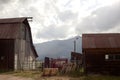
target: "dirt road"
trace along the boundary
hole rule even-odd
[[[11,75],[4,75],[6,74],[2,75],[4,74],[0,75],[0,80],[79,80],[81,79],[77,79],[68,77],[54,77],[56,76],[52,77],[39,77],[35,79],[29,78],[25,78]]]
[[[18,77],[10,75],[0,75],[0,80],[34,80],[30,78],[28,78]]]
[[[72,78],[64,77],[44,77],[46,78],[41,78],[35,80],[81,80],[79,79]]]

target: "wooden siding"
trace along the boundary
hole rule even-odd
[[[15,53],[16,51],[15,55],[14,59],[15,57],[15,62],[14,67],[15,65],[15,70],[26,70],[35,69],[35,61],[36,57],[34,55],[31,47],[30,46],[30,42],[28,42],[25,40],[21,40],[17,39],[16,42]]]
[[[110,54],[114,54],[112,55],[116,54],[120,54],[120,50],[119,49],[117,50],[111,50],[107,49],[109,50],[97,49],[94,49],[90,50],[86,50],[86,52],[83,52],[84,60],[83,59],[84,63],[85,72],[88,73],[101,73],[116,74],[120,74],[120,60],[113,60],[115,61],[111,60],[107,60],[105,59],[105,55]]]
[[[14,56],[15,60],[18,60],[13,62],[15,62],[15,64],[14,64],[16,71],[18,69],[19,70],[23,69],[23,66],[25,58],[25,48],[26,44],[25,46],[25,40],[22,40],[16,39],[15,44],[15,58]]]

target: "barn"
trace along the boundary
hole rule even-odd
[[[35,61],[38,56],[35,49],[34,44],[33,46],[31,31],[30,26],[28,22],[27,18],[3,18],[5,19],[0,19],[0,71],[3,70],[1,71],[16,70],[26,70],[35,69]]]
[[[82,37],[82,48],[84,65],[84,69],[86,73],[96,73],[111,74],[120,74],[120,33],[102,33],[100,34],[83,34]]]

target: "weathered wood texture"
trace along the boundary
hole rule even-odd
[[[106,55],[110,55],[115,56],[113,55],[118,55],[119,58],[120,52],[120,41],[118,43],[118,39],[119,41],[120,39],[120,34],[97,34],[99,35],[95,34],[84,34],[83,37],[82,43],[83,47],[82,52],[83,52],[83,56],[84,68],[86,73],[101,73],[105,74],[103,73],[112,74],[120,74],[120,58],[118,59],[116,59],[112,60],[114,59],[109,60],[109,59],[107,61],[106,56]],[[115,43],[114,44],[114,45],[111,44]],[[111,41],[112,39],[112,43]],[[111,57],[107,57],[109,58]]]

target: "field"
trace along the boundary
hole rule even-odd
[[[13,72],[1,73],[0,76],[0,80],[6,80],[7,80],[7,78],[8,76],[8,80],[16,80],[16,79],[19,80],[120,80],[120,76],[116,76],[102,75],[97,75],[93,74],[95,75],[92,74],[87,76],[83,75],[79,76],[72,76],[72,77],[69,75],[63,75],[51,76],[43,77],[41,76],[42,72],[34,71],[23,71],[21,72]],[[6,79],[4,79],[5,78],[6,76]],[[3,77],[3,79],[1,78]]]

